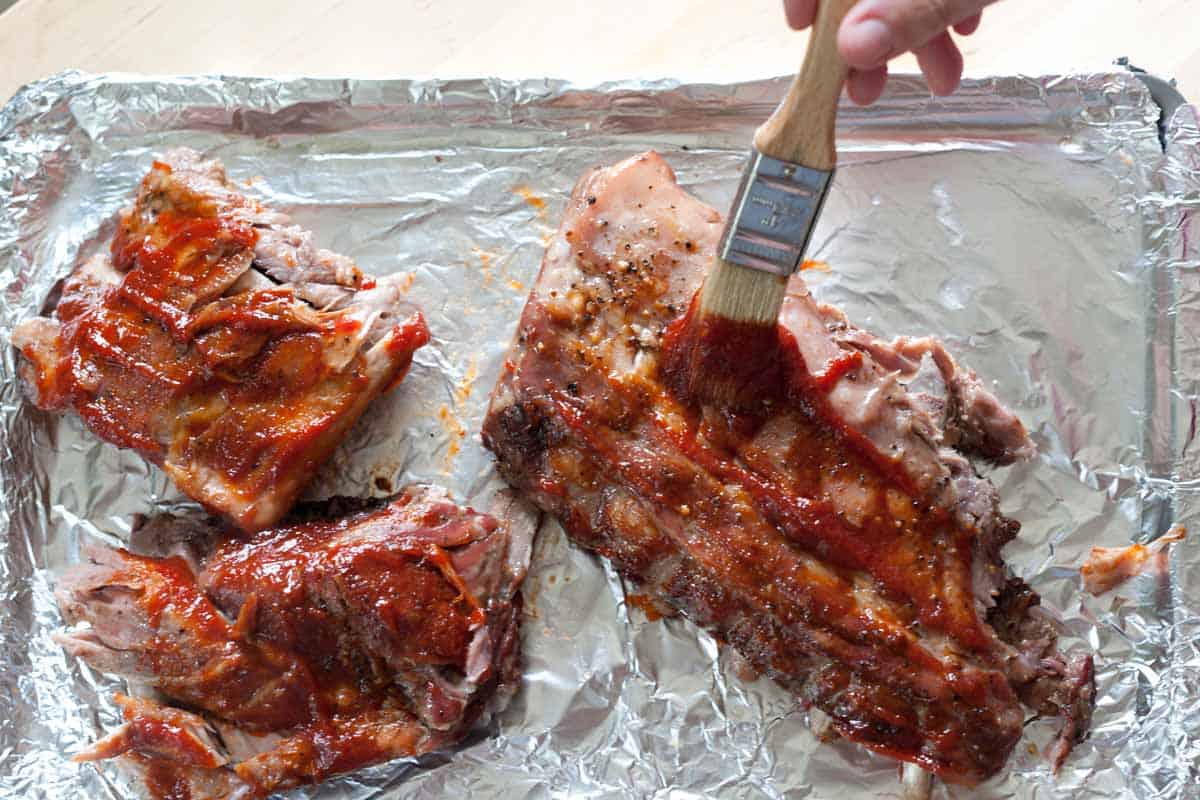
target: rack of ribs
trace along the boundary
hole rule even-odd
[[[271,526],[286,513],[313,474],[374,398],[403,379],[416,350],[430,340],[423,316],[403,300],[410,275],[376,280],[364,275],[349,259],[314,246],[311,234],[232,187],[221,164],[180,148],[156,162],[142,183],[133,206],[122,212],[110,252],[88,260],[66,279],[52,318],[34,318],[17,327],[11,341],[23,354],[22,376],[38,407],[49,410],[73,408],[95,434],[121,447],[132,448],[163,468],[181,491],[250,532]]]
[[[720,215],[679,188],[672,170],[657,154],[647,153],[585,175],[573,193],[565,218],[548,248],[492,399],[482,435],[506,480],[559,520],[573,541],[611,560],[625,579],[709,631],[801,700],[829,716],[838,735],[958,783],[975,784],[1000,771],[1020,736],[1027,712],[1064,719],[1049,756],[1056,767],[1089,727],[1094,689],[1090,656],[1063,657],[1034,592],[1007,572],[999,553],[1020,527],[999,513],[996,488],[976,473],[967,455],[1002,464],[1029,456],[1034,449],[1021,424],[932,338],[884,342],[851,325],[839,310],[815,302],[798,276],[791,281],[778,329],[764,349],[740,355],[758,360],[757,399],[749,408],[717,408],[689,397],[690,365],[705,361],[687,314],[723,230]]]
[[[480,717],[504,706],[519,681],[519,587],[527,567],[535,520],[502,497],[494,517],[457,506],[439,488],[410,488],[380,507],[365,509],[362,501],[332,501],[308,519],[243,538],[213,523],[166,516],[154,518],[134,534],[154,557],[99,546],[61,580],[56,594],[67,622],[77,627],[57,638],[66,649],[99,670],[155,687],[166,700],[120,697],[126,724],[77,757],[80,761],[123,756],[141,772],[153,796],[161,798],[256,797],[390,759],[424,753],[456,743]]]

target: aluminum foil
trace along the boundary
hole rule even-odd
[[[897,78],[886,101],[869,109],[844,109],[839,135],[844,159],[813,245],[830,272],[807,272],[815,292],[881,334],[939,334],[1020,412],[1041,447],[1037,461],[991,474],[1023,532],[1005,554],[1058,620],[1064,649],[1096,652],[1099,692],[1093,733],[1055,778],[1039,754],[1053,726],[1033,721],[1004,774],[974,792],[937,785],[936,797],[1194,798],[1200,786],[1200,535],[1173,547],[1168,572],[1141,576],[1100,599],[1082,594],[1077,569],[1091,547],[1154,538],[1178,520],[1200,531],[1200,442],[1195,441],[1200,380],[1200,125],[1186,105],[1158,131],[1159,106],[1134,76],[1116,74],[972,81],[951,99],[931,99],[919,80]],[[720,86],[641,80],[583,88],[556,81],[375,81],[93,76],[70,73],[30,86],[0,111],[0,337],[45,305],[57,281],[110,234],[112,219],[160,150],[185,144],[223,159],[232,177],[377,275],[408,269],[435,337],[400,390],[376,403],[316,481],[311,496],[382,494],[412,480],[439,482],[481,508],[499,483],[476,431],[547,237],[583,169],[650,148],[662,150],[689,189],[721,208],[732,196],[750,135],[782,92],[782,79]],[[680,619],[651,620],[626,600],[616,574],[544,523],[527,586],[523,686],[509,710],[453,754],[377,767],[294,795],[315,798],[537,797],[898,797],[897,765],[846,742],[818,745],[794,699],[766,680],[747,680],[712,638]],[[138,791],[112,765],[74,765],[66,757],[118,723],[110,697],[121,684],[66,657],[49,638],[61,624],[51,587],[87,537],[123,540],[134,515],[187,505],[158,470],[90,435],[74,417],[45,415],[23,402],[8,347],[0,355],[0,663],[0,798],[135,797]]]

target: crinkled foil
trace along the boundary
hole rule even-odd
[[[1200,126],[1186,105],[1158,132],[1159,108],[1138,79],[1115,74],[974,81],[952,98],[932,100],[918,80],[898,79],[884,104],[845,111],[839,124],[843,161],[812,248],[832,270],[806,272],[815,292],[880,334],[939,334],[1020,412],[1041,447],[1037,461],[991,474],[1023,532],[1005,551],[1011,567],[1034,586],[1059,624],[1064,649],[1096,652],[1099,694],[1092,734],[1054,778],[1040,754],[1054,726],[1033,721],[1004,773],[975,792],[938,785],[936,797],[1195,798],[1200,786],[1200,535],[1172,548],[1169,571],[1143,575],[1099,599],[1082,594],[1077,569],[1091,547],[1152,539],[1177,520],[1200,530],[1200,442],[1195,441],[1200,381]],[[485,405],[548,236],[583,169],[654,147],[664,153],[689,189],[723,209],[731,199],[751,134],[784,88],[781,80],[725,85],[637,81],[582,88],[555,81],[373,81],[65,75],[26,88],[0,112],[0,337],[44,307],[56,282],[111,233],[111,221],[159,151],[185,144],[223,159],[232,177],[377,275],[407,269],[435,336],[402,388],[375,404],[316,481],[312,496],[382,494],[412,480],[443,482],[461,499],[483,506],[499,483],[477,436]],[[552,797],[899,797],[896,764],[845,742],[818,745],[794,699],[766,680],[747,680],[713,639],[680,619],[652,620],[626,600],[616,574],[544,524],[527,586],[523,686],[510,709],[462,748],[445,756],[379,766],[294,795],[313,798]],[[138,791],[112,765],[74,765],[67,757],[117,723],[110,697],[121,684],[66,657],[49,638],[61,624],[51,589],[86,537],[122,540],[134,515],[186,505],[157,469],[91,436],[73,416],[47,416],[23,402],[10,348],[4,347],[0,393],[0,673],[0,798],[135,797]]]

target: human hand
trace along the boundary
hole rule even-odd
[[[839,53],[850,68],[846,91],[852,100],[861,105],[871,104],[880,97],[886,84],[888,60],[905,52],[913,51],[933,93],[940,95],[950,94],[959,86],[963,68],[963,57],[950,34],[951,30],[962,36],[971,35],[979,25],[983,8],[996,0],[860,0],[849,12],[841,25],[838,36]],[[801,29],[811,26],[818,0],[783,0],[790,27]]]

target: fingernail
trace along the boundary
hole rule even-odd
[[[891,29],[884,21],[874,18],[868,18],[850,26],[845,35],[843,44],[847,51],[845,55],[853,67],[868,68],[880,65],[886,62],[894,47],[894,37]]]

